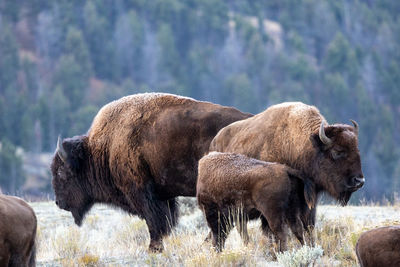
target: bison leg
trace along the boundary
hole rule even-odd
[[[271,238],[272,231],[271,230],[269,226],[268,222],[265,217],[261,215],[260,217],[261,221],[261,228],[263,233],[267,238]]]
[[[304,245],[304,240],[303,231],[304,227],[302,222],[298,216],[295,216],[295,218],[289,218],[288,220],[290,228],[293,234],[294,234],[301,244],[302,245]]]
[[[222,251],[227,235],[231,229],[228,225],[229,212],[224,213],[224,211],[219,210],[215,203],[210,203],[212,204],[204,205],[203,207],[206,219],[209,227],[210,227],[212,234],[212,243],[216,250],[218,252]]]
[[[156,198],[151,193],[147,193],[144,197],[140,198],[138,193],[135,194],[135,202],[130,201],[138,205],[133,205],[136,209],[140,217],[144,218],[148,227],[150,235],[150,241],[149,250],[153,252],[161,252],[163,249],[162,238],[170,233],[172,228],[177,224],[178,216],[178,207],[176,199],[164,200],[160,200]],[[136,203],[139,201],[140,199],[140,203]]]
[[[171,231],[173,227],[177,224],[178,216],[178,206],[175,198],[167,201],[159,201],[153,202],[154,209],[151,214],[150,219],[151,228],[149,224],[150,240],[149,250],[155,252],[161,252],[163,249],[162,240],[163,236],[168,235]],[[146,221],[147,224],[147,218]]]
[[[204,240],[204,242],[209,242],[212,238],[212,233],[210,230],[209,232]]]
[[[283,211],[279,209],[275,208],[271,208],[263,207],[261,211],[263,215],[266,219],[271,230],[275,237],[275,240],[279,247],[279,251],[283,252],[283,251],[287,250],[287,238],[286,229],[283,218]]]
[[[305,232],[306,232],[306,241],[313,246],[314,246],[315,240],[314,236],[314,232],[316,213],[316,209],[315,207],[310,210],[308,209],[304,212],[302,213],[301,220],[303,224]]]

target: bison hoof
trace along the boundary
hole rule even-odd
[[[210,242],[212,238],[211,232],[210,231],[204,240],[204,243]]]
[[[153,253],[159,253],[163,251],[163,246],[162,241],[157,241],[159,242],[150,242],[149,249],[150,252]]]

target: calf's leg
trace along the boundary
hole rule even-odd
[[[287,250],[287,239],[286,226],[283,219],[284,218],[284,214],[282,210],[278,208],[272,207],[262,207],[260,210],[263,215],[266,219],[271,230],[274,235],[276,243],[278,244],[279,250],[281,252]]]
[[[294,234],[301,244],[302,245],[304,245],[304,241],[303,230],[304,228],[302,223],[299,217],[298,216],[295,216],[288,218],[288,223],[293,234]]]
[[[208,203],[210,204],[203,205],[203,207],[207,222],[211,230],[212,236],[212,243],[216,250],[218,252],[222,251],[225,241],[230,229],[228,222],[229,214],[217,208],[219,207],[214,203]]]

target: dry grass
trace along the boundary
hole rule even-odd
[[[58,209],[52,202],[31,203],[37,214],[39,224],[37,238],[38,243],[37,266],[221,266],[307,266],[299,262],[305,262],[315,266],[357,266],[356,257],[354,250],[355,244],[360,234],[366,230],[385,225],[400,224],[398,216],[400,209],[399,205],[381,207],[377,206],[351,206],[347,207],[325,206],[318,207],[318,222],[315,230],[316,242],[316,248],[306,247],[301,248],[295,238],[290,237],[289,251],[282,255],[277,255],[275,246],[270,240],[263,236],[259,227],[260,223],[256,221],[250,222],[248,226],[250,240],[249,244],[245,246],[236,230],[232,230],[226,242],[225,250],[221,253],[216,253],[209,243],[203,241],[208,232],[207,226],[203,215],[197,207],[194,199],[183,199],[181,219],[178,226],[172,234],[164,240],[165,252],[158,254],[148,253],[147,248],[150,240],[145,222],[116,210],[100,205],[95,207],[86,218],[81,228],[74,225],[72,217],[69,213]]]

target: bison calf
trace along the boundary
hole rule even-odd
[[[37,224],[36,217],[33,210],[26,202],[19,198],[15,197],[2,195],[0,193],[0,266],[35,266],[35,240]]]
[[[197,189],[197,198],[200,207],[203,211],[212,233],[212,241],[218,252],[222,250],[226,237],[236,223],[238,230],[245,244],[248,240],[246,221],[260,217],[264,234],[273,233],[281,251],[286,250],[286,224],[290,226],[293,233],[303,245],[303,224],[305,212],[315,205],[315,191],[314,186],[308,179],[304,180],[298,171],[282,164],[266,162],[250,158],[240,154],[213,152],[202,158],[199,162]]]
[[[356,246],[356,252],[360,266],[365,267],[382,266],[389,267],[400,266],[400,226],[389,226],[375,229],[368,231],[362,234],[359,239]]]

